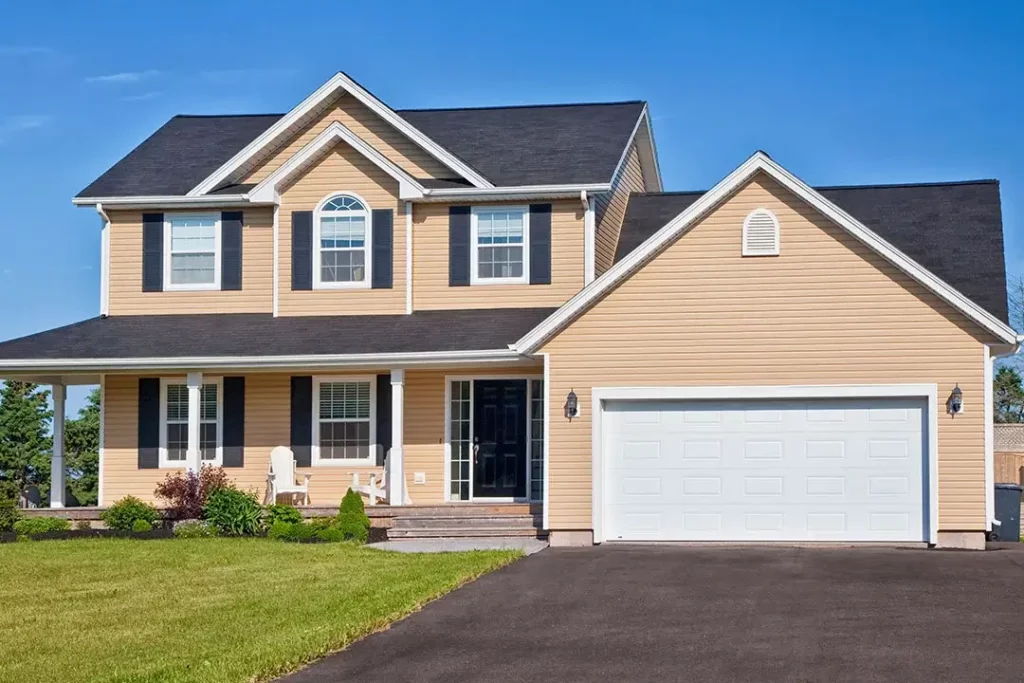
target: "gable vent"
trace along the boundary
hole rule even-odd
[[[766,209],[760,208],[751,212],[746,218],[743,224],[742,245],[742,256],[772,256],[780,254],[780,233],[778,220],[772,212]]]

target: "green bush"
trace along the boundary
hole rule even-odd
[[[269,527],[278,522],[297,523],[302,521],[302,516],[299,510],[293,506],[285,504],[272,504],[266,507],[266,525]]]
[[[81,531],[86,531],[91,530],[92,526],[91,521],[86,519],[82,520],[78,520],[74,525],[74,529]]]
[[[153,531],[153,524],[143,519],[137,519],[132,526],[132,532],[137,533],[145,533]]]
[[[343,535],[344,540],[362,543],[366,543],[369,533],[369,521],[365,514],[360,515],[351,512],[339,513],[335,526]]]
[[[292,533],[292,529],[295,524],[301,524],[301,522],[274,521],[269,527],[267,533],[268,538],[280,540],[289,540]]]
[[[342,530],[336,526],[331,526],[316,531],[315,536],[316,539],[322,542],[340,542],[346,539]]]
[[[126,496],[101,513],[100,517],[109,529],[128,531],[132,530],[135,523],[140,520],[145,521],[152,525],[156,523],[161,517],[159,511],[153,506],[133,496]]]
[[[2,498],[0,501],[0,533],[5,532],[9,532],[13,530],[15,523],[21,519],[21,514],[14,499]]]
[[[334,525],[337,521],[336,517],[316,517],[308,520],[307,524],[317,531],[328,528]]]
[[[354,513],[365,514],[365,507],[361,495],[349,488],[343,498],[339,508],[339,514],[350,513]]]
[[[204,517],[222,534],[232,536],[253,536],[262,533],[264,512],[254,493],[244,492],[234,488],[221,488],[211,494],[204,508]]]
[[[300,522],[292,525],[291,535],[286,539],[293,541],[307,541],[313,538],[317,530],[314,525]]]
[[[29,537],[50,532],[54,532],[69,531],[71,527],[70,521],[62,518],[48,517],[34,517],[20,520],[13,525],[13,529],[19,537]]]
[[[216,536],[216,530],[207,522],[200,520],[187,520],[175,524],[173,531],[175,538],[183,539],[202,538],[207,538]]]

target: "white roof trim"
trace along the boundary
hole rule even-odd
[[[278,187],[296,173],[302,170],[326,148],[342,141],[346,143],[400,183],[400,198],[404,200],[422,197],[425,189],[410,175],[361,139],[351,130],[339,122],[334,122],[249,192],[248,196],[251,202],[279,202],[277,191]]]
[[[527,361],[522,355],[507,349],[497,350],[403,353],[263,356],[163,357],[60,359],[33,359],[0,361],[0,376],[14,374],[35,373],[180,369],[217,369],[252,368],[256,369],[342,367],[417,367],[445,364],[498,362],[503,363]]]
[[[176,195],[117,196],[109,197],[77,197],[72,199],[72,203],[77,206],[89,206],[102,204],[106,209],[125,207],[141,208],[149,206],[160,207],[171,205],[180,208],[192,208],[208,206],[218,206],[241,205],[249,203],[247,194],[218,194],[195,197]]]
[[[189,192],[189,196],[205,195],[228,179],[230,175],[278,137],[340,89],[347,92],[446,166],[456,172],[477,187],[494,187],[487,179],[422,133],[398,115],[390,108],[343,73],[339,72],[298,105]]]
[[[609,187],[615,186],[626,163],[631,149],[642,126],[646,126],[650,143],[648,152],[649,157],[638,148],[638,157],[644,173],[645,191],[652,192],[659,192],[662,188],[660,171],[658,167],[657,154],[654,148],[653,135],[651,128],[648,106],[645,104],[633,128],[617,164],[612,173],[609,183]]]
[[[760,150],[751,157],[684,211],[674,218],[631,253],[582,290],[548,318],[510,347],[524,354],[535,352],[541,345],[586,310],[594,302],[642,266],[716,207],[758,172],[765,172],[829,219],[859,239],[887,260],[999,339],[1010,344],[1017,344],[1017,335],[1014,330],[900,251],[775,162]]]

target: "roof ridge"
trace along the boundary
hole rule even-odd
[[[414,112],[466,111],[473,111],[507,109],[535,109],[569,107],[602,106],[611,106],[633,104],[646,104],[645,100],[625,100],[621,101],[587,102],[554,103],[536,104],[504,105],[497,105],[470,107],[415,108],[399,109],[393,110],[397,113]]]
[[[935,187],[980,184],[999,184],[999,180],[994,178],[986,179],[975,179],[952,181],[940,181],[878,184],[848,185],[813,186],[816,191],[829,190],[854,189],[882,189],[899,188],[922,187]]]
[[[282,117],[286,114],[278,113],[250,113],[246,114],[176,114],[171,118],[242,118],[265,117]]]

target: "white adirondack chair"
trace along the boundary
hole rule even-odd
[[[395,504],[391,499],[389,488],[391,459],[389,452],[385,459],[384,470],[379,480],[376,473],[370,473],[368,484],[364,485],[360,483],[360,476],[358,472],[352,472],[352,490],[367,497],[369,505],[373,506],[377,504],[378,499],[386,501],[390,504]],[[406,491],[403,504],[407,505],[411,504],[411,499]]]
[[[303,504],[307,506],[309,501],[308,494],[309,482],[311,477],[308,473],[304,475],[304,484],[297,484],[294,454],[288,447],[278,446],[272,450],[270,458],[270,468],[268,473],[267,484],[268,498],[270,503],[276,503],[277,495],[303,493]]]

